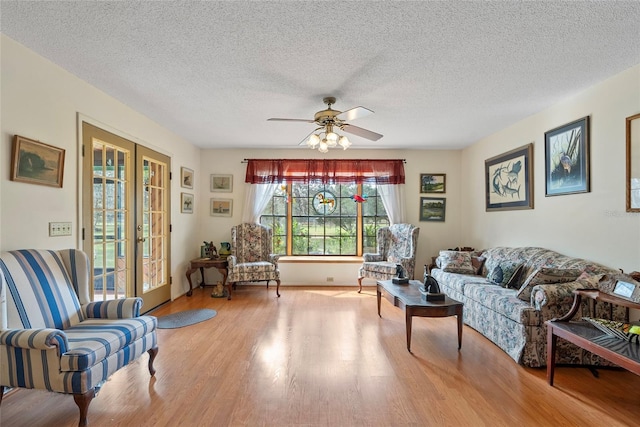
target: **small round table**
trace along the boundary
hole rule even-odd
[[[198,258],[190,261],[190,266],[185,273],[190,286],[187,296],[191,296],[193,287],[192,286],[191,274],[198,269],[200,270],[202,277],[202,281],[201,286],[217,286],[204,283],[204,268],[215,268],[222,274],[223,278],[222,285],[227,288],[227,299],[231,299],[231,286],[227,284],[228,268],[228,263],[226,258]]]

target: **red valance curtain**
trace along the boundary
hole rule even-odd
[[[331,183],[354,183],[374,182],[378,184],[405,184],[404,160],[364,159],[340,159],[322,160],[300,159],[248,159],[245,182],[253,184],[280,183],[284,182],[291,183],[295,182],[302,183],[314,182]]]

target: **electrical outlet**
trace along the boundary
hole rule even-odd
[[[72,222],[49,222],[49,237],[60,236],[72,236]]]
[[[329,282],[333,282],[334,280],[334,278],[332,277],[327,277],[326,281]]]

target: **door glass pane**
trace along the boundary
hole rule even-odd
[[[153,159],[145,158],[142,163],[144,168],[143,176],[145,180],[145,186],[143,190],[143,211],[142,215],[143,221],[141,232],[145,239],[143,246],[143,292],[150,292],[160,287],[169,285],[164,274],[168,258],[164,248],[166,244],[166,233],[167,201],[164,176],[167,175],[167,165]]]
[[[126,257],[127,231],[129,213],[126,202],[131,183],[127,166],[130,159],[130,152],[109,144],[97,138],[93,138],[92,143],[93,184],[92,205],[93,229],[92,235],[93,243],[93,300],[97,301],[104,300],[122,298],[127,296],[127,278],[132,276]]]

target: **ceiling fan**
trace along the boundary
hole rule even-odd
[[[269,118],[268,121],[296,121],[316,124],[318,126],[310,135],[303,139],[300,145],[305,144],[312,148],[318,147],[318,151],[327,152],[329,147],[334,147],[338,144],[346,150],[351,144],[345,136],[339,136],[334,132],[334,128],[374,141],[379,140],[383,135],[363,128],[352,125],[346,121],[354,120],[372,114],[373,111],[364,107],[360,106],[342,112],[331,108],[336,101],[336,97],[324,97],[323,102],[328,105],[327,109],[316,112],[314,116],[313,120],[305,119]]]

